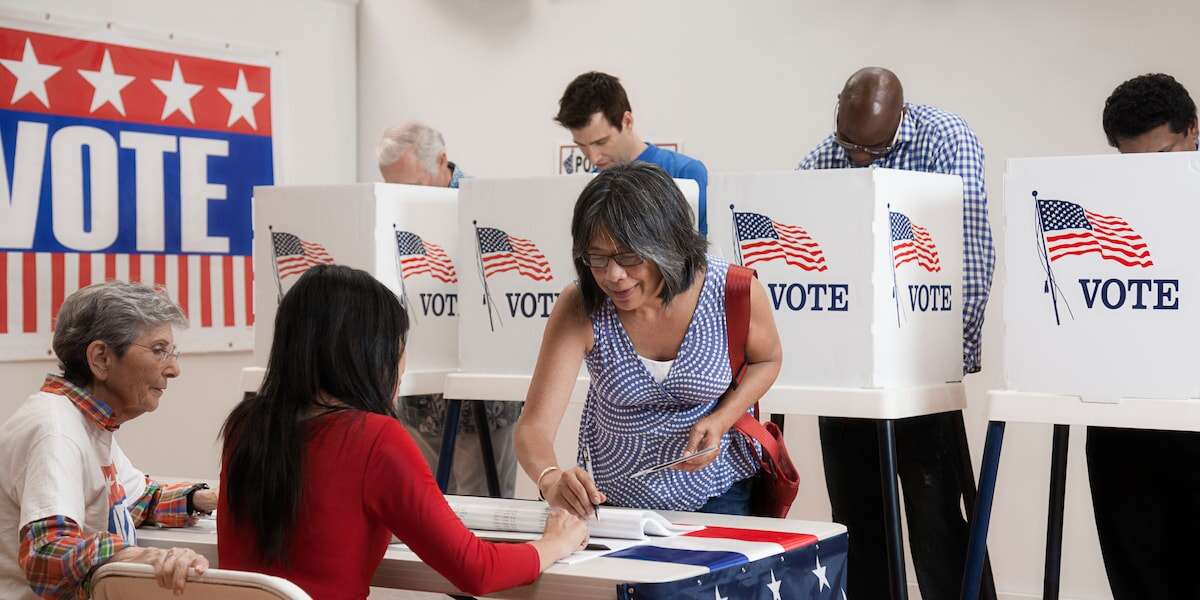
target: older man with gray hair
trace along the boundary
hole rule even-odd
[[[418,122],[409,122],[385,130],[377,150],[380,172],[385,182],[402,184],[457,188],[464,174],[455,163],[448,161],[443,136],[437,130]],[[456,446],[464,458],[480,456],[480,436],[476,425],[475,408],[482,403],[491,435],[501,497],[513,497],[515,490],[516,464],[513,443],[513,432],[522,407],[516,402],[488,401],[483,403],[467,402],[464,407]],[[436,472],[448,405],[440,394],[409,396],[401,398],[399,409],[401,419],[417,443],[432,470]],[[486,476],[482,460],[461,459],[454,462],[446,493],[465,495],[488,495]]]
[[[455,163],[448,161],[444,139],[440,132],[418,122],[408,122],[399,126],[388,128],[384,132],[377,151],[379,168],[384,181],[391,183],[457,188],[463,173]]]

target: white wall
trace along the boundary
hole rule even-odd
[[[151,0],[96,2],[85,0],[40,0],[33,2],[2,0],[0,6],[50,13],[50,18],[89,19],[187,38],[279,51],[281,85],[274,115],[275,150],[279,155],[277,181],[295,184],[346,183],[355,181],[356,119],[355,5],[351,2],[328,0],[206,0],[202,2]],[[185,353],[182,377],[173,382],[158,411],[123,426],[118,438],[137,466],[151,474],[216,478],[219,471],[219,448],[215,443],[220,424],[239,398],[240,367],[251,364],[252,352],[187,354],[187,348],[180,348]],[[0,421],[5,420],[21,401],[39,387],[45,374],[56,368],[50,361],[0,363],[0,380],[6,393],[0,400]]]
[[[598,68],[621,76],[629,92],[639,132],[645,137],[678,138],[714,172],[790,168],[832,128],[834,98],[847,76],[858,67],[875,64],[891,67],[902,77],[909,100],[933,104],[962,114],[978,133],[987,152],[993,223],[1000,224],[1003,164],[1008,157],[1109,152],[1099,122],[1104,100],[1118,82],[1149,70],[1173,73],[1200,98],[1200,71],[1195,24],[1200,21],[1200,4],[1190,0],[1131,3],[1121,0],[1027,1],[936,0],[829,2],[681,0],[589,2],[582,0],[440,0],[420,1],[364,0],[359,9],[359,177],[378,181],[372,145],[383,127],[405,118],[424,119],[444,132],[451,157],[472,175],[489,176],[549,174],[554,166],[554,145],[570,137],[552,121],[562,89],[577,73]],[[1051,427],[1015,424],[1009,425],[990,542],[998,588],[1012,597],[1040,597]],[[1100,560],[1082,451],[1084,431],[1076,427],[1070,456],[1062,590],[1065,598],[1110,598]],[[791,419],[789,443],[801,465],[804,487],[796,517],[829,518],[814,420]],[[1001,382],[1000,280],[993,291],[985,334],[985,373],[967,379],[973,405],[967,416],[977,463],[983,439],[982,393]]]

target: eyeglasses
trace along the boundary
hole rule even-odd
[[[834,140],[840,146],[847,152],[862,152],[876,158],[886,155],[894,148],[898,140],[902,124],[907,112],[907,106],[902,107],[899,121],[891,141],[885,145],[879,146],[866,146],[850,142],[842,138],[840,132],[837,131],[837,118],[840,107],[840,101],[835,107],[835,117]]]
[[[171,359],[175,360],[177,362],[181,359],[181,354],[174,345],[168,348],[162,347],[151,347],[135,343],[131,343],[131,345],[137,346],[148,350],[154,354],[154,355],[160,363],[164,363]]]
[[[601,269],[607,267],[610,259],[615,261],[619,265],[623,267],[631,267],[644,263],[644,259],[640,254],[630,252],[610,255],[583,253],[577,258],[585,265],[594,269]]]

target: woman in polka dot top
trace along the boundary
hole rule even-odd
[[[766,293],[756,280],[751,287],[751,323],[746,348],[747,367],[741,384],[732,392],[725,312],[726,261],[706,255],[707,243],[694,228],[695,216],[672,180],[656,166],[637,162],[608,168],[587,185],[577,201],[571,225],[578,281],[564,289],[550,316],[515,441],[519,462],[548,502],[589,518],[596,503],[652,509],[748,514],[751,486],[758,470],[756,448],[731,426],[766,392],[779,373],[782,351]],[[591,469],[559,463],[552,446],[582,363],[586,362],[591,381],[580,426],[578,465],[585,465],[590,454]],[[630,476],[648,467],[714,446],[719,449],[643,477]]]

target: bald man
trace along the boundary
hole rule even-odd
[[[961,117],[930,106],[905,103],[902,83],[892,71],[872,66],[855,72],[847,81],[837,99],[836,131],[810,152],[799,165],[799,169],[851,168],[872,166],[961,176],[964,186],[963,209],[963,373],[980,371],[981,330],[995,261],[984,180],[984,153],[976,136]],[[955,423],[962,415],[953,412],[896,421],[896,442],[911,548],[923,600],[951,599],[959,596],[968,537],[968,528],[960,508],[961,489],[957,467],[963,450]],[[850,533],[848,596],[860,598],[885,598],[889,596],[884,522],[877,434],[873,420],[821,417],[820,426],[825,472],[835,521],[846,524]],[[990,575],[985,578],[983,598],[995,598]]]

